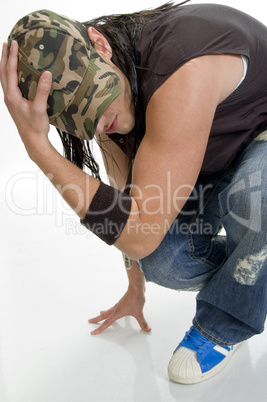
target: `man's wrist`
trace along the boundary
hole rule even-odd
[[[41,140],[32,142],[29,144],[25,144],[26,149],[31,160],[38,165],[40,165],[42,160],[45,159],[45,160],[53,153],[57,152],[56,150],[51,143],[48,138],[44,138]]]

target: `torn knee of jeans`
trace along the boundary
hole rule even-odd
[[[243,285],[252,286],[256,283],[259,273],[265,262],[267,257],[267,246],[265,246],[262,251],[251,255],[246,256],[244,259],[239,259],[235,268],[233,277],[239,284]]]

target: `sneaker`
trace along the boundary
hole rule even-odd
[[[168,372],[170,379],[176,382],[184,384],[192,384],[204,381],[218,374],[226,365],[237,346],[238,345],[221,347],[210,341],[203,336],[193,327],[191,327],[180,344],[177,347],[169,363]]]

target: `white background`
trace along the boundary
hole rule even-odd
[[[123,294],[128,284],[119,253],[82,229],[74,215],[61,200],[48,182],[29,159],[4,104],[2,93],[0,99],[1,142],[0,147],[0,402],[66,402],[109,401],[136,402],[151,401],[155,402],[184,401],[265,401],[265,385],[267,370],[267,344],[266,333],[251,340],[243,345],[233,358],[231,365],[222,375],[204,384],[186,387],[169,382],[166,371],[167,364],[172,352],[190,326],[195,307],[194,294],[173,292],[151,284],[147,285],[147,302],[145,312],[153,333],[148,335],[141,333],[135,321],[131,318],[121,320],[104,334],[94,338],[89,333],[95,327],[88,324],[86,319],[98,314],[99,310],[111,307]],[[15,23],[24,15],[35,10],[46,8],[82,21],[101,15],[130,12],[161,5],[164,1],[148,0],[137,0],[133,2],[114,0],[90,1],[15,0],[5,1],[0,14],[0,41],[4,42]],[[206,1],[206,3],[219,3],[232,6],[247,12],[267,24],[266,6],[263,0],[239,1]],[[50,139],[61,150],[55,129],[51,128]],[[191,3],[202,3],[196,0]]]

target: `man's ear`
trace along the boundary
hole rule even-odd
[[[88,33],[89,38],[91,41],[95,49],[103,59],[107,60],[111,60],[112,56],[112,51],[111,47],[109,43],[104,36],[93,27],[89,27],[87,31]]]

